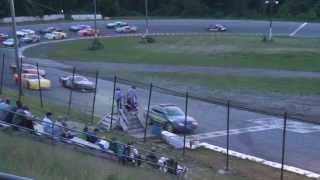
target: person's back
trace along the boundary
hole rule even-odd
[[[50,119],[52,115],[53,114],[49,112],[47,113],[46,114],[46,115],[43,119],[41,124],[42,124],[44,132],[47,134],[50,134],[51,136],[53,128],[53,123],[51,119]]]

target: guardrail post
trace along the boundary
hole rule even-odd
[[[111,131],[112,129],[113,122],[114,108],[115,95],[117,80],[117,76],[114,76],[113,87],[113,96],[112,101],[111,114],[110,129]]]
[[[76,69],[77,68],[73,67],[72,78],[72,83],[70,89],[69,99],[68,106],[68,110],[67,114],[68,116],[68,120],[70,118],[70,114],[72,101],[73,89],[74,82],[75,72],[76,74]]]
[[[41,85],[40,78],[39,67],[38,63],[36,64],[37,68],[38,82],[39,89],[39,93],[40,99],[41,108],[43,108],[43,99]]]
[[[151,83],[149,88],[149,92],[148,103],[147,112],[145,121],[144,136],[144,142],[146,142],[147,131],[149,119],[150,106],[151,102],[153,88],[153,84]]]
[[[3,92],[4,77],[5,62],[5,54],[3,54],[2,59],[1,73],[0,86],[0,94],[4,93]]]
[[[188,104],[189,94],[190,93],[186,92],[185,101],[185,114],[184,129],[184,137],[183,142],[184,140],[183,145],[183,156],[185,156],[186,146],[186,134],[187,126],[188,110]]]
[[[96,70],[95,83],[94,95],[93,100],[92,110],[91,117],[91,124],[93,124],[94,118],[95,109],[96,97],[97,90],[98,84],[98,80],[99,72],[97,71]]]
[[[230,139],[230,101],[228,101],[227,104],[227,141],[226,139],[227,143],[226,141],[227,148],[226,157],[226,171],[229,171],[229,162],[230,158],[229,155]]]
[[[282,144],[282,154],[281,169],[281,180],[283,180],[284,176],[284,171],[285,155],[286,140],[286,136],[287,122],[287,112],[285,112],[284,115],[283,129]]]

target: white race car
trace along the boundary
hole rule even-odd
[[[18,31],[16,31],[17,36],[19,37],[23,37],[27,35],[35,35],[35,31],[34,31],[30,29],[22,29]]]
[[[73,25],[69,27],[69,30],[73,32],[77,32],[81,30],[90,28],[92,27],[88,25],[84,25],[82,24],[80,25]]]
[[[14,39],[12,38],[10,38],[2,42],[2,45],[8,47],[13,47],[14,45]]]
[[[67,38],[67,34],[63,32],[54,32],[50,33],[46,33],[44,36],[44,38],[48,39],[49,40],[59,40]]]
[[[41,39],[39,35],[38,35],[32,34],[34,35],[27,35],[21,38],[20,41],[23,43],[27,43],[27,44],[31,43],[35,43],[40,41],[40,39]]]
[[[128,26],[128,23],[122,21],[118,21],[116,22],[108,23],[106,26],[106,27],[112,29],[110,28],[114,28]]]
[[[120,33],[132,33],[137,32],[138,28],[134,26],[125,26],[123,27],[119,27],[115,29],[115,32]]]

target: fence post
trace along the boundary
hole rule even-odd
[[[287,112],[285,112],[284,115],[283,131],[282,142],[282,154],[281,169],[281,180],[283,180],[284,176],[284,170],[285,154],[286,138],[287,121]]]
[[[147,130],[149,119],[150,106],[152,94],[153,86],[152,82],[150,85],[149,91],[148,104],[146,117],[145,121],[144,136],[144,142],[146,142]]]
[[[3,54],[2,59],[1,74],[0,89],[0,94],[4,93],[3,92],[4,77],[4,71],[5,67],[4,69],[5,65],[5,54]]]
[[[115,95],[117,80],[117,76],[114,76],[113,87],[113,94],[112,103],[111,114],[110,129],[111,131],[112,129],[113,122],[114,108]]]
[[[69,99],[68,106],[68,110],[67,114],[68,116],[68,120],[70,118],[70,114],[72,101],[73,90],[74,80],[75,75],[76,71],[76,69],[77,68],[73,67],[72,77],[72,81],[70,89]]]
[[[185,113],[184,128],[184,137],[183,142],[184,140],[183,145],[183,156],[185,156],[186,146],[186,133],[187,127],[185,126],[187,126],[188,110],[188,104],[189,94],[190,93],[186,92],[185,101]]]
[[[228,101],[227,104],[227,145],[226,160],[226,171],[229,171],[229,157],[230,159],[229,155],[230,139],[230,101]]]
[[[38,82],[39,89],[39,93],[40,97],[41,108],[43,108],[43,99],[41,85],[40,78],[39,67],[38,63],[36,64],[37,68]]]
[[[22,68],[23,60],[21,56],[20,61],[20,66],[16,66],[18,67],[16,68],[18,73],[19,89],[19,96],[18,98],[20,102],[21,100],[22,95],[23,97],[22,84],[22,76],[21,78],[22,72]]]
[[[52,127],[51,131],[52,130],[51,134],[52,138],[51,136],[52,140],[51,142],[53,145],[54,141],[54,129],[55,121],[52,121],[51,126],[52,124],[51,129]]]
[[[98,84],[98,80],[99,72],[97,71],[96,70],[95,83],[94,95],[93,100],[92,110],[91,117],[91,124],[93,124],[94,118],[95,108],[96,96]]]

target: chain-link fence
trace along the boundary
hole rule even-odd
[[[22,59],[22,63],[30,64],[36,67],[36,72],[30,72],[42,76],[45,71],[44,78],[50,79],[50,87],[41,89],[39,76],[34,80],[36,89],[31,91],[30,86],[23,81],[22,75],[29,72],[22,68],[20,75],[15,75],[18,71],[12,68],[14,64],[10,63],[8,55],[4,54],[2,58],[1,67],[0,90],[2,97],[8,96],[23,100],[41,112],[52,112],[58,116],[62,116],[75,123],[77,129],[82,128],[86,125],[97,126],[107,115],[111,121],[108,127],[111,132],[118,121],[123,121],[120,125],[127,133],[145,143],[160,138],[164,140],[175,148],[181,149],[181,156],[184,156],[188,149],[192,149],[202,144],[208,144],[223,148],[226,155],[225,164],[220,165],[227,170],[237,168],[230,160],[230,154],[235,151],[250,155],[259,157],[265,160],[278,163],[281,173],[280,178],[283,179],[283,174],[286,164],[313,171],[318,172],[317,165],[320,161],[316,152],[320,152],[320,146],[312,144],[311,140],[319,138],[319,134],[313,133],[320,131],[319,125],[307,122],[313,120],[306,117],[302,118],[297,115],[288,114],[279,110],[272,111],[259,108],[246,107],[235,101],[202,96],[196,92],[190,92],[186,90],[179,91],[161,87],[155,84],[138,82],[111,75],[107,77],[99,78],[99,71],[90,72],[78,70],[77,67],[53,67],[44,63],[35,64],[31,61]],[[131,102],[129,90],[134,90],[135,101]],[[22,87],[23,97],[19,97],[19,86]],[[147,147],[140,151],[150,152],[152,147]],[[171,148],[166,146],[162,152],[170,152]],[[124,110],[125,120],[123,120],[120,110]],[[80,81],[84,84],[75,84]],[[155,145],[158,148],[164,148]]]

